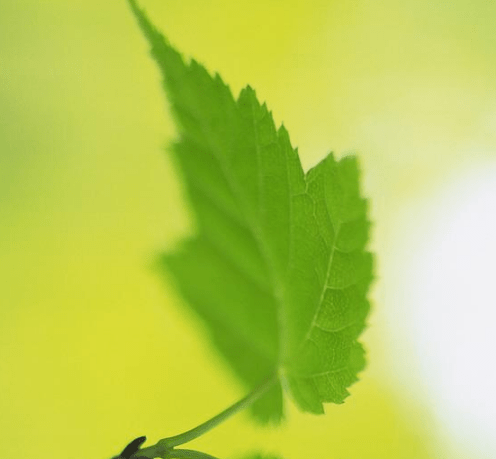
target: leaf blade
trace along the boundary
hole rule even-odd
[[[187,193],[197,222],[198,234],[164,257],[164,262],[189,306],[203,319],[214,343],[239,378],[252,386],[272,372],[278,372],[302,410],[323,414],[323,402],[341,403],[348,394],[347,387],[355,381],[365,362],[363,349],[356,339],[364,327],[369,308],[366,294],[372,278],[371,255],[365,251],[369,227],[366,202],[360,197],[357,160],[348,156],[337,162],[331,154],[305,174],[285,128],[277,129],[266,106],[259,103],[252,88],[246,86],[236,100],[218,74],[212,78],[203,67],[194,60],[187,64],[148,20],[133,0],[129,1],[164,76],[164,83],[179,129],[180,137],[173,151],[184,178]],[[279,422],[283,413],[281,383],[255,405],[253,412],[259,420]]]

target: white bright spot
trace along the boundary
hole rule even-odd
[[[441,193],[423,204],[423,209],[407,217],[410,247],[403,248],[403,291],[397,296],[402,299],[396,319],[403,323],[402,333],[406,333],[412,355],[411,366],[403,351],[404,367],[409,366],[410,372],[418,372],[413,379],[422,385],[429,405],[441,428],[450,437],[450,442],[470,451],[466,458],[496,458],[496,164],[489,167],[473,171],[456,180]]]

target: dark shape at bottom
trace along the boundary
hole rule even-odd
[[[146,436],[142,436],[135,439],[129,443],[119,455],[111,459],[130,459],[132,455],[136,453],[140,448],[142,444],[146,441]]]

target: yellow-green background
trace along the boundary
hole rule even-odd
[[[0,440],[2,458],[102,459],[118,452],[134,436],[146,434],[151,441],[182,431],[211,416],[245,393],[206,343],[201,325],[181,307],[179,298],[152,268],[155,255],[191,228],[181,188],[163,148],[175,135],[153,61],[124,0],[0,0]],[[291,409],[286,423],[279,431],[260,431],[242,414],[195,443],[197,447],[223,458],[233,457],[253,448],[278,452],[286,458],[414,459],[456,457],[428,405],[395,382],[388,346],[402,347],[387,337],[389,311],[402,309],[388,300],[401,259],[395,248],[398,210],[423,201],[468,165],[493,160],[496,143],[496,2],[481,1],[307,0],[142,0],[151,18],[181,51],[202,61],[210,71],[219,71],[236,94],[248,82],[273,111],[277,123],[284,122],[307,168],[331,149],[340,154],[351,150],[359,152],[374,222],[372,248],[378,253],[378,277],[372,295],[374,309],[364,338],[371,363],[344,406],[329,406],[325,418],[302,415]]]

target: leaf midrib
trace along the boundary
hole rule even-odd
[[[268,270],[271,274],[273,282],[273,295],[275,300],[276,306],[277,337],[278,347],[277,351],[278,359],[276,371],[278,372],[282,365],[282,353],[281,351],[284,347],[283,335],[284,328],[283,319],[284,297],[283,284],[276,274],[275,264],[271,258],[270,254],[261,237],[258,241],[254,234],[259,249],[265,260]],[[259,204],[261,204],[262,180],[260,170],[260,155],[259,138],[255,115],[255,109],[253,97],[253,93],[250,92],[250,97],[251,121],[255,139],[255,147],[257,160],[258,190]],[[291,195],[289,198],[289,206],[291,209]],[[286,161],[286,171],[288,166],[288,161]],[[288,182],[289,194],[291,190]],[[288,221],[291,223],[291,214]]]

